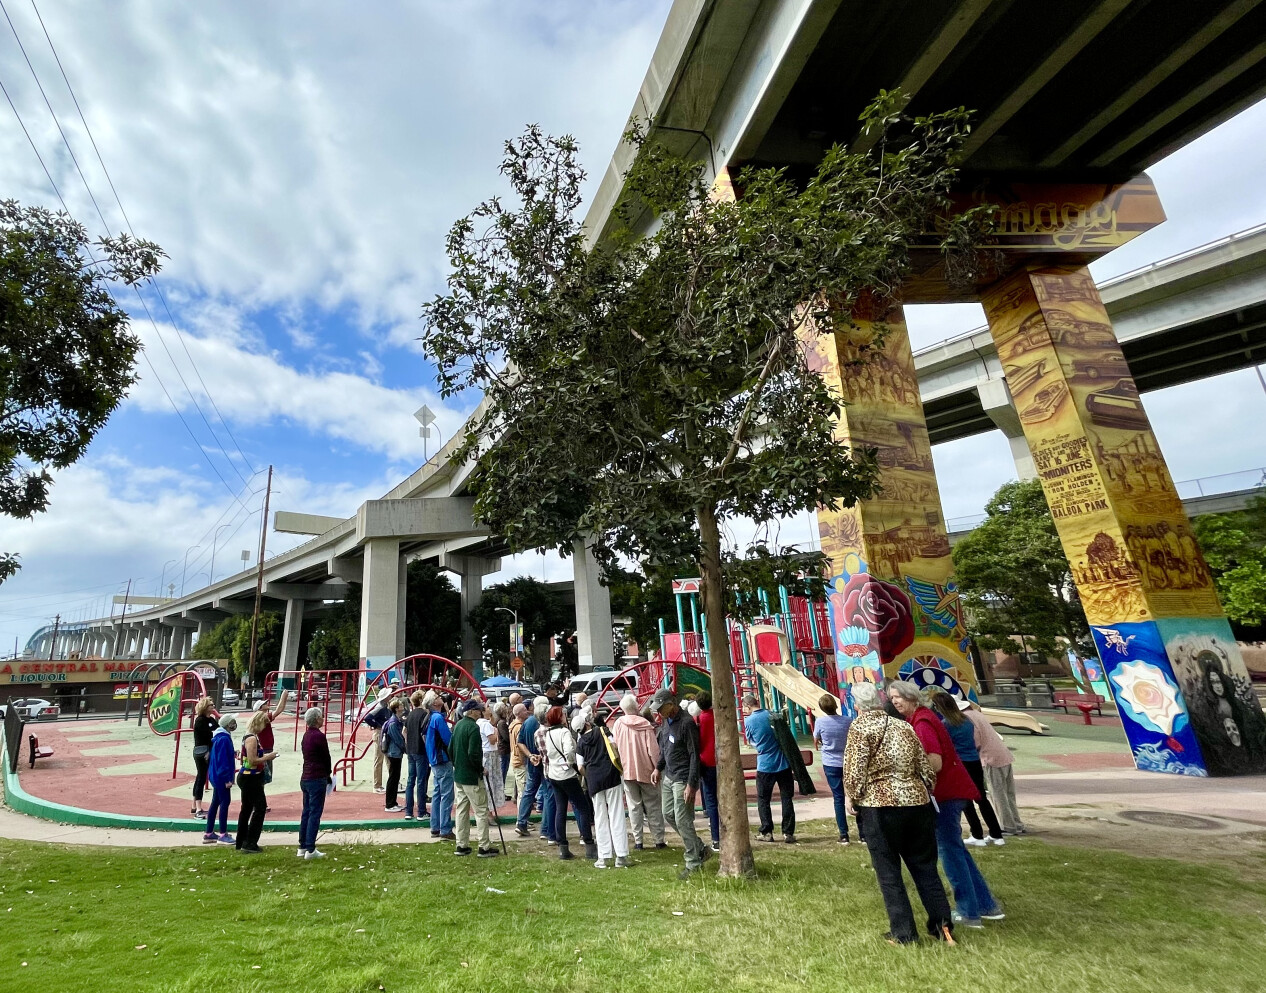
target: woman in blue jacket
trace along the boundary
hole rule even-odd
[[[400,812],[406,808],[398,803],[398,797],[403,757],[406,751],[404,725],[401,719],[402,701],[399,697],[389,703],[390,716],[383,728],[383,748],[388,764],[388,774],[386,787],[385,808],[387,812]]]
[[[227,833],[227,817],[236,766],[235,753],[231,732],[237,729],[237,721],[232,715],[224,715],[220,718],[218,727],[213,734],[208,763],[208,779],[212,789],[212,800],[207,812],[207,828],[203,840],[203,844],[235,844],[234,838]],[[214,825],[217,814],[219,819],[219,836],[214,832]]]

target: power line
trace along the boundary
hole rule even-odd
[[[48,97],[46,92],[5,5],[4,0],[0,0],[0,11],[2,11],[27,65],[63,142],[96,212],[104,230],[109,231],[109,225],[80,165],[66,133]],[[153,317],[138,287],[133,285],[134,290],[152,326],[159,341],[172,364],[173,369],[185,390],[191,402],[207,427],[216,445],[224,449],[212,425],[193,394]],[[226,460],[242,482],[246,484],[246,479],[236,467],[232,460],[226,457]],[[151,361],[150,366],[157,378],[157,374]]]
[[[35,0],[31,0],[31,4],[76,110],[129,232],[135,239],[137,235],[123,204],[71,84]],[[207,399],[211,404],[217,416],[248,468],[255,468],[240,446],[201,375],[200,370],[189,349],[183,333],[171,310],[155,276],[152,282],[155,290]],[[256,474],[261,470],[254,469]]]
[[[172,408],[199,452],[229,493],[237,500],[236,493],[209,457],[170,394],[145,350],[141,349],[141,353]],[[0,79],[0,86],[21,128],[44,171],[56,196],[67,216],[73,216],[64,198],[7,89]],[[97,261],[90,248],[88,252],[93,261]],[[0,7],[4,6],[0,0]]]

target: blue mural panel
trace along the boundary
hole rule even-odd
[[[1162,635],[1154,621],[1104,626],[1092,625],[1091,629],[1107,681],[1115,700],[1137,767],[1141,770],[1202,777],[1208,774],[1183,693],[1171,666]]]

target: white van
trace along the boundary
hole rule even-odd
[[[625,694],[631,692],[636,694],[638,686],[638,673],[619,670],[596,670],[591,672],[579,674],[570,680],[567,687],[567,694],[569,701],[574,702],[578,693],[584,692],[587,696],[587,700],[596,704],[599,702],[612,708],[616,708]]]

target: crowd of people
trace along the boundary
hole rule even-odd
[[[712,699],[705,692],[685,701],[663,686],[642,707],[633,694],[625,695],[609,723],[583,693],[567,701],[560,688],[527,702],[517,693],[491,706],[479,698],[432,690],[403,697],[392,684],[376,700],[364,722],[374,728],[375,790],[384,794],[385,810],[414,820],[429,817],[431,837],[453,842],[456,856],[497,857],[490,833],[499,805],[517,803],[515,833],[528,839],[532,815],[539,812],[539,839],[556,848],[559,860],[575,859],[567,825],[573,818],[585,856],[598,869],[629,867],[630,851],[652,846],[668,848],[667,828],[681,839],[686,879],[721,848]],[[1005,835],[1025,832],[1015,804],[1010,751],[982,713],[966,700],[897,679],[881,691],[872,683],[854,684],[849,690],[855,716],[841,714],[835,696],[822,696],[812,734],[832,796],[839,843],[849,845],[849,816],[869,851],[889,919],[888,940],[900,945],[919,939],[902,872],[909,873],[924,907],[927,934],[952,943],[955,926],[978,928],[1005,915],[967,848],[1005,844]],[[256,853],[267,807],[265,792],[275,754],[272,723],[285,706],[285,693],[274,707],[262,703],[250,716],[239,749],[232,744],[238,720],[229,714],[216,720],[209,697],[198,702],[194,717],[194,815],[206,818],[205,844],[232,844],[246,855]],[[796,845],[795,775],[798,747],[783,722],[750,693],[742,698],[744,735],[756,754],[757,840],[774,842],[773,792],[779,790],[781,842]],[[333,771],[321,708],[305,712],[298,857],[322,858],[315,845]],[[235,784],[241,792],[236,838],[226,831],[230,792]],[[706,843],[696,830],[696,800],[702,800],[711,839]],[[953,910],[941,879],[938,863],[951,885]],[[402,804],[400,790],[404,759],[408,764]],[[208,786],[212,802],[201,805]]]

